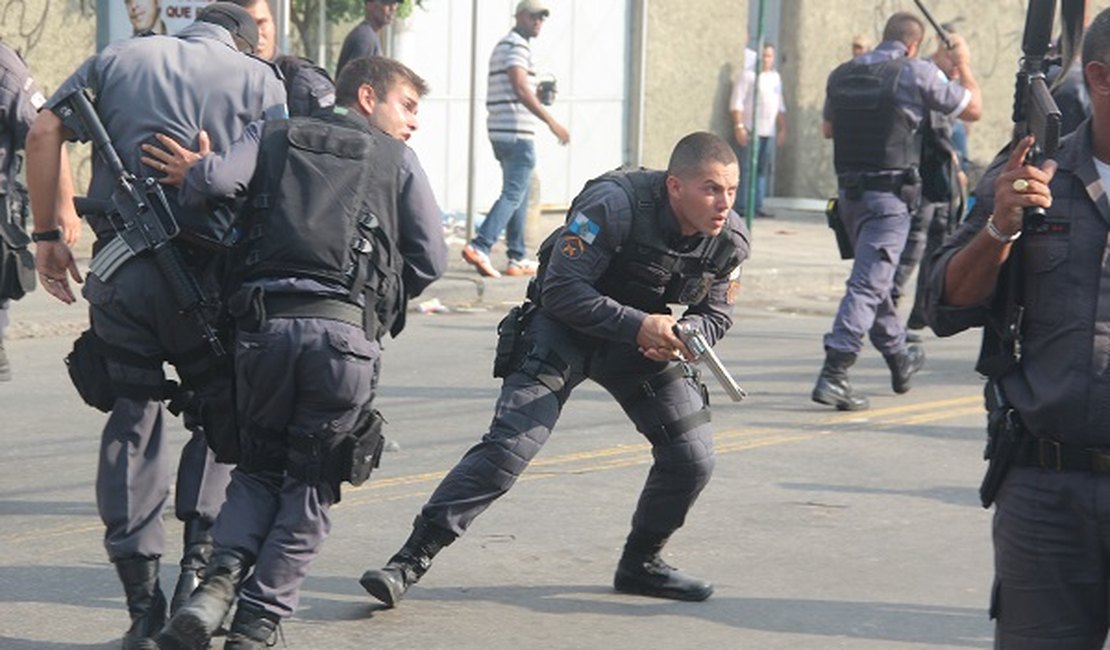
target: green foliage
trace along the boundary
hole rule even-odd
[[[329,22],[334,23],[348,21],[363,17],[364,12],[364,0],[327,0],[327,17]],[[292,0],[292,13],[303,21],[305,16],[314,16],[318,10],[318,0]],[[423,0],[404,0],[398,8],[397,13],[398,18],[406,18],[412,13],[414,6],[423,6]]]

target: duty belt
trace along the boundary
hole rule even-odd
[[[360,328],[364,327],[364,308],[342,300],[313,295],[269,293],[264,296],[265,312],[266,318],[319,318],[344,322]]]
[[[1110,475],[1110,450],[1070,446],[1045,438],[1031,436],[1016,460],[1017,466],[1036,467],[1057,471],[1084,471]]]
[[[873,173],[854,173],[850,172],[838,175],[838,187],[845,189],[856,187],[864,191],[897,192],[904,186],[914,184],[911,172]]]

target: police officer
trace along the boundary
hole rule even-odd
[[[267,61],[273,61],[281,71],[287,92],[287,105],[290,116],[309,115],[318,109],[331,107],[335,102],[335,86],[331,78],[324,69],[307,59],[291,55],[279,55],[277,45],[275,24],[268,0],[229,0],[245,9],[256,22],[259,32],[259,43],[257,55]]]
[[[169,494],[163,361],[172,361],[182,382],[198,394],[195,417],[185,419],[193,434],[184,448],[178,469],[175,508],[177,517],[185,522],[185,549],[177,600],[190,592],[211,549],[210,526],[223,502],[231,467],[215,463],[197,419],[202,418],[209,434],[217,432],[213,418],[226,411],[228,381],[193,320],[182,319],[170,287],[149,254],[130,258],[107,280],[90,273],[83,294],[90,304],[91,330],[103,352],[112,395],[106,406],[111,412],[103,431],[97,478],[97,508],[106,527],[105,547],[123,585],[132,624],[125,637],[124,648],[149,648],[166,618],[166,601],[158,581],[159,559],[165,549],[162,511]],[[140,145],[162,130],[189,141],[203,131],[214,146],[226,146],[240,135],[248,122],[265,116],[284,116],[284,90],[275,71],[267,64],[240,51],[253,52],[257,44],[257,26],[239,6],[217,1],[200,11],[196,21],[174,36],[149,36],[118,42],[90,58],[62,84],[35,122],[28,140],[28,179],[34,211],[38,266],[48,292],[66,303],[75,301],[67,277],[81,281],[69,247],[58,239],[55,217],[59,161],[64,142],[77,134],[61,120],[72,94],[88,89],[96,96],[95,108],[126,169],[143,177],[153,172],[140,164]],[[222,239],[221,223],[208,209],[180,207],[173,192],[168,197],[176,218],[191,243],[174,242],[201,284],[212,284],[202,271],[211,265],[213,254],[198,242]],[[100,157],[94,159],[89,198],[104,201],[111,197],[116,180]],[[102,213],[87,216],[98,239],[94,251],[101,253],[116,234],[110,220]]]
[[[970,69],[968,49],[961,41],[952,52],[963,86],[947,81],[934,64],[914,58],[924,34],[923,24],[915,15],[899,12],[886,22],[882,43],[873,50],[837,67],[829,76],[822,134],[834,140],[834,160],[839,186],[839,209],[855,252],[853,267],[831,331],[824,336],[826,358],[812,394],[812,400],[844,410],[867,409],[868,399],[852,390],[846,371],[855,362],[866,334],[884,357],[890,370],[895,393],[909,391],[911,376],[924,365],[924,353],[919,347],[906,345],[905,333],[890,295],[895,268],[907,238],[911,212],[916,206],[919,189],[917,170],[920,154],[919,127],[928,109],[969,120],[977,120],[981,110],[981,93]]]
[[[996,623],[996,648],[1101,649],[1107,637],[1108,580],[1105,498],[1110,486],[1110,317],[1110,249],[1107,245],[1110,219],[1105,190],[1110,183],[1110,11],[1102,11],[1090,24],[1082,41],[1082,61],[1093,114],[1062,142],[1055,159],[1040,168],[1023,163],[1033,138],[1021,140],[999,172],[992,192],[981,195],[966,224],[939,250],[929,282],[929,322],[939,336],[984,325],[984,335],[1005,330],[1012,306],[1021,305],[1019,356],[991,369],[992,465],[1013,458],[996,494],[993,530],[995,573],[990,612]],[[1023,221],[1023,209],[1034,205],[1045,209],[1044,219]],[[999,439],[997,424],[1009,434]]]
[[[424,506],[407,541],[382,569],[368,570],[359,581],[371,595],[392,607],[427,570],[436,553],[463,533],[480,513],[508,490],[546,441],[574,387],[590,377],[610,392],[653,447],[654,464],[649,473],[615,577],[615,588],[622,592],[693,601],[709,598],[713,585],[668,566],[660,557],[661,548],[684,521],[689,509],[709,479],[714,464],[708,409],[697,374],[678,357],[689,352],[672,330],[679,321],[670,315],[667,304],[689,305],[680,321],[701,330],[710,342],[718,341],[729,330],[739,266],[749,253],[749,237],[738,215],[731,210],[739,175],[737,159],[727,143],[711,133],[694,133],[679,141],[666,171],[619,172],[589,183],[570,208],[566,225],[552,234],[541,248],[541,272],[528,292],[534,301],[512,311],[502,324],[495,375],[505,377],[490,430],[447,475]]]
[[[16,180],[23,161],[17,152],[24,148],[26,137],[37,112],[46,101],[20,55],[5,43],[0,42],[0,201],[2,208],[0,215],[0,381],[9,381],[12,376],[10,364],[4,346],[4,331],[8,325],[10,301],[19,299],[34,288],[33,258],[27,248],[30,241],[26,233],[26,219],[29,213],[25,188]],[[75,244],[80,231],[80,221],[70,201],[66,201],[58,218],[68,244]],[[66,171],[65,184],[68,196],[72,196],[67,162],[62,162]]]
[[[921,200],[918,209],[912,213],[909,233],[895,273],[892,294],[893,303],[898,307],[910,277],[918,270],[914,300],[906,325],[906,330],[919,330],[925,328],[924,307],[925,279],[928,275],[928,261],[962,215],[966,178],[960,167],[960,156],[954,142],[954,132],[959,122],[955,117],[930,109],[922,125],[921,188]],[[947,79],[958,80],[959,71],[946,46],[940,44],[931,59]],[[906,331],[907,342],[920,343],[922,338],[916,332]],[[945,27],[950,44],[962,41],[962,37]]]
[[[339,78],[337,107],[310,117],[252,125],[237,145],[190,168],[183,185],[182,199],[192,204],[246,190],[247,210],[243,230],[249,234],[233,266],[244,282],[228,303],[238,322],[236,361],[238,416],[247,438],[213,534],[216,547],[202,585],[172,619],[158,641],[162,648],[205,648],[230,607],[243,577],[239,602],[225,648],[264,648],[280,619],[295,613],[301,584],[330,529],[329,507],[340,499],[340,481],[365,481],[370,462],[381,452],[380,417],[371,407],[373,381],[383,335],[400,333],[406,304],[446,270],[447,258],[439,210],[418,159],[396,134],[395,116],[403,114],[414,129],[417,100],[427,89],[422,79],[397,61],[375,57],[350,61]],[[196,157],[176,146],[167,152],[149,151],[171,167],[169,182],[176,182]]]

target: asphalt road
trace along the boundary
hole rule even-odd
[[[467,535],[441,554],[431,571],[396,610],[378,609],[356,584],[363,569],[385,562],[406,537],[413,517],[440,477],[487,428],[498,385],[489,373],[496,323],[503,311],[495,305],[487,311],[413,316],[405,336],[387,347],[379,407],[390,421],[386,433],[400,445],[366,486],[348,492],[335,512],[333,533],[307,582],[298,616],[282,627],[289,648],[759,648],[990,648],[992,628],[986,613],[991,578],[990,515],[977,504],[983,431],[980,381],[971,368],[978,341],[974,334],[927,342],[928,363],[908,395],[893,396],[883,360],[871,349],[854,368],[853,381],[873,398],[871,411],[841,414],[807,399],[822,355],[820,339],[830,317],[742,307],[735,329],[717,350],[751,396],[735,406],[712,384],[718,465],[713,480],[665,554],[669,562],[716,582],[715,596],[703,603],[680,603],[619,595],[611,591],[612,574],[651,452],[605,392],[587,383],[574,394],[553,437],[513,491],[479,518]],[[60,362],[73,336],[65,329],[15,340],[8,347],[18,380],[0,386],[0,649],[114,648],[127,624],[120,587],[102,549],[93,491],[98,436],[105,416],[80,404]],[[170,516],[170,556],[178,554],[180,526]],[[165,566],[162,581],[172,586],[177,567]]]

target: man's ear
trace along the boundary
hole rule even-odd
[[[359,86],[357,94],[358,104],[361,111],[366,115],[370,115],[374,112],[378,99],[372,85],[363,83]]]
[[[1110,66],[1098,61],[1090,61],[1084,67],[1084,74],[1089,90],[1093,94],[1097,94],[1105,97],[1110,95]]]

